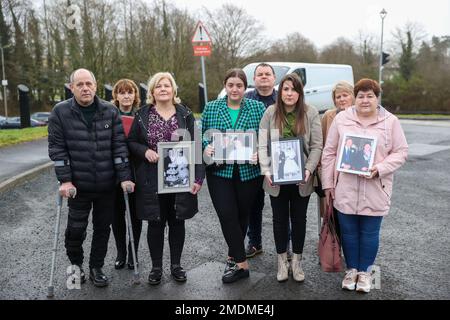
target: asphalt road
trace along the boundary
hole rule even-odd
[[[22,173],[35,167],[46,163],[50,161],[48,154],[48,145],[47,138],[41,139],[12,146],[2,148],[0,154],[0,182],[7,179]]]
[[[79,289],[70,290],[66,288],[66,269],[69,264],[64,252],[63,233],[66,224],[67,208],[64,201],[55,283],[55,299],[203,299],[267,299],[271,300],[336,299],[364,300],[373,299],[450,299],[450,232],[450,199],[449,195],[450,179],[450,126],[447,122],[432,125],[420,122],[402,121],[410,148],[410,156],[407,162],[396,174],[390,214],[382,223],[381,244],[376,263],[380,268],[381,288],[372,290],[368,295],[340,290],[341,273],[324,273],[320,269],[316,252],[317,244],[317,219],[316,196],[311,197],[308,213],[307,232],[304,253],[304,267],[306,279],[302,285],[291,280],[281,284],[276,281],[276,254],[274,245],[270,204],[267,195],[263,221],[263,237],[264,253],[250,260],[251,272],[249,279],[230,285],[221,284],[221,278],[227,251],[216,214],[212,206],[206,186],[200,193],[200,212],[186,223],[186,239],[182,262],[188,273],[188,281],[183,284],[176,283],[170,278],[168,244],[165,245],[163,282],[158,286],[152,287],[145,282],[151,267],[146,237],[146,222],[143,232],[139,249],[141,268],[141,285],[132,285],[132,270],[114,270],[113,265],[116,253],[112,235],[104,269],[111,279],[111,284],[105,288],[97,288],[88,282]],[[48,170],[29,183],[0,194],[0,289],[0,299],[46,299],[51,257],[57,183],[52,170]],[[92,229],[90,225],[84,249],[89,254]]]

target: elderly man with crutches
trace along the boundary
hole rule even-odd
[[[102,271],[107,249],[113,215],[116,183],[120,182],[123,190],[134,191],[134,184],[131,180],[127,147],[123,128],[119,113],[116,107],[110,103],[100,99],[95,95],[97,87],[95,77],[91,71],[84,69],[78,69],[70,75],[70,87],[73,93],[73,98],[60,102],[53,108],[48,124],[49,157],[55,162],[55,172],[58,180],[61,184],[59,188],[60,196],[68,198],[69,212],[67,226],[65,233],[65,245],[67,254],[72,265],[76,265],[80,270],[81,283],[85,281],[82,266],[84,258],[82,243],[85,239],[89,215],[92,208],[93,235],[89,263],[89,278],[96,287],[103,287],[108,285],[108,278]],[[75,193],[72,197],[70,192],[75,189]]]

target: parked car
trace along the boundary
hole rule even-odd
[[[45,122],[43,123],[48,123],[48,119],[51,113],[49,112],[36,112],[31,115],[31,119],[36,119],[34,120]]]
[[[300,77],[304,86],[305,102],[316,107],[320,113],[334,106],[331,93],[334,85],[339,81],[344,80],[353,85],[354,81],[352,66],[339,64],[326,64],[304,63],[282,62],[268,62],[274,69],[276,78],[275,87],[278,91],[278,85],[284,75],[291,73],[297,73]],[[242,70],[246,73],[248,84],[248,90],[254,89],[254,71],[259,62],[246,65]],[[223,89],[218,96],[220,98],[226,95]]]
[[[20,117],[8,117],[8,118],[2,121],[0,121],[0,129],[17,129],[21,128],[21,124]],[[33,119],[30,119],[30,121],[31,127],[46,126],[46,123],[44,122]]]

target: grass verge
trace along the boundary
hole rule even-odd
[[[48,136],[47,126],[42,127],[37,127],[21,129],[0,129],[0,148],[20,143],[34,140]]]
[[[430,119],[430,120],[435,119],[446,119],[450,120],[450,115],[438,114],[396,114],[397,117],[401,119],[421,119],[425,120]]]

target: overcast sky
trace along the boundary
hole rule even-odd
[[[201,17],[202,8],[205,7],[211,10],[219,8],[223,3],[231,3],[245,9],[247,13],[264,24],[265,28],[264,34],[271,39],[280,39],[292,32],[299,32],[320,48],[331,43],[338,37],[345,37],[351,40],[357,40],[359,32],[372,35],[378,42],[381,34],[381,19],[379,13],[383,8],[388,12],[384,22],[384,32],[387,45],[392,38],[392,32],[398,27],[404,27],[406,23],[411,22],[418,23],[426,33],[428,41],[432,35],[441,36],[450,34],[450,0],[430,0],[426,1],[404,0],[296,0],[289,1],[281,0],[245,0],[232,2],[224,0],[168,0],[181,9],[185,8],[192,13]],[[205,28],[209,29],[206,23]]]

